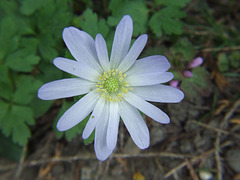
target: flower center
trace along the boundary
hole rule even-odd
[[[130,89],[128,83],[124,80],[126,76],[126,74],[122,74],[121,70],[120,72],[116,69],[112,69],[114,70],[109,70],[108,72],[104,72],[102,76],[99,76],[99,81],[97,85],[96,86],[98,87],[97,91],[100,92],[102,92],[101,97],[105,98],[109,101],[114,101],[116,102],[120,100],[121,101],[123,100],[124,94],[126,94]]]
[[[103,85],[105,89],[109,92],[116,92],[117,91],[119,87],[119,83],[118,83],[117,79],[111,77],[107,79]]]

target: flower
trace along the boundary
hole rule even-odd
[[[191,61],[190,65],[189,63],[189,68],[194,68],[200,66],[203,62],[203,58],[202,57],[198,57]]]
[[[179,90],[169,86],[160,84],[168,81],[173,78],[173,74],[166,71],[170,68],[170,64],[164,56],[156,55],[143,58],[136,61],[147,42],[147,35],[144,34],[137,38],[129,50],[133,28],[133,23],[130,15],[125,15],[121,20],[116,29],[109,62],[108,53],[105,40],[100,33],[96,35],[95,42],[89,34],[74,27],[65,28],[63,32],[63,38],[66,45],[76,61],[60,57],[55,58],[53,62],[56,67],[78,77],[76,78],[64,79],[51,82],[43,85],[38,92],[38,98],[45,100],[49,100],[70,97],[85,94],[84,96],[62,115],[57,124],[58,131],[65,131],[73,127],[79,123],[91,113],[91,115],[82,134],[83,139],[88,138],[95,129],[94,147],[96,155],[99,160],[104,160],[108,158],[116,146],[120,116],[135,143],[139,148],[144,149],[148,147],[150,139],[148,128],[138,109],[154,120],[161,123],[166,124],[170,122],[169,117],[163,111],[146,101],[175,103],[181,101],[185,95]]]

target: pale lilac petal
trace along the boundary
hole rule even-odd
[[[116,69],[125,57],[128,51],[130,46],[133,28],[133,23],[131,18],[129,15],[125,15],[121,20],[116,29],[111,52],[110,61],[111,69]]]
[[[185,71],[184,72],[184,76],[187,77],[193,77],[193,75],[191,71],[187,70]]]
[[[59,120],[57,124],[57,129],[60,131],[65,131],[73,127],[82,121],[88,115],[92,112],[98,99],[99,95],[96,91],[92,91],[86,95],[82,98],[64,113]]]
[[[99,98],[99,99],[93,111],[93,112],[90,117],[85,127],[82,135],[83,139],[87,139],[92,133],[96,126],[96,125],[100,119],[104,108],[105,106],[105,99],[103,98]]]
[[[147,40],[147,38],[148,38],[146,34],[141,35],[137,40],[136,38],[136,40],[129,51],[124,59],[119,66],[118,69],[123,72],[127,71],[133,64],[136,60],[142,51],[146,44]]]
[[[141,73],[142,74],[148,73],[163,72],[167,71],[170,67],[171,66],[166,57],[159,55],[153,55],[155,56],[150,56],[140,59],[136,61],[135,62],[132,66],[126,73],[128,75],[137,74]]]
[[[130,86],[144,86],[157,84],[162,83],[168,82],[169,81],[174,77],[172,73],[168,72],[163,72],[165,73],[157,73],[141,74],[131,75],[126,77],[126,80]]]
[[[83,79],[77,78],[72,78],[70,79],[64,79],[51,82],[47,83],[40,87],[40,88],[38,91],[38,97],[43,100],[50,100],[62,98],[71,97],[87,93],[92,89],[96,87],[96,84],[92,82]]]
[[[170,86],[177,88],[179,87],[179,81],[177,80],[171,80],[170,82]]]
[[[125,101],[120,101],[119,104],[119,113],[128,131],[134,142],[140,149],[144,149],[148,147],[150,142],[149,130],[145,122],[140,114],[138,110]]]
[[[138,96],[130,92],[129,91],[126,95],[125,93],[124,99],[132,105],[137,108],[145,114],[150,117],[154,120],[161,123],[166,124],[170,122],[168,115],[155,106],[149,103]]]
[[[176,103],[181,101],[184,97],[184,96],[183,92],[176,88],[170,86],[164,85],[154,85],[152,86],[144,86],[134,87],[132,91],[132,93],[133,93],[145,100],[154,102],[169,103]]]
[[[85,32],[78,29],[74,27],[67,27],[69,28],[65,28],[63,32],[63,39],[66,45],[73,56],[77,61],[85,63],[89,65],[94,68],[97,68],[100,72],[101,68],[100,65],[98,61],[97,55],[95,47],[95,43],[93,39],[90,35]]]
[[[110,104],[110,110],[108,126],[107,131],[107,145],[109,149],[114,149],[116,146],[118,134],[119,122],[120,118],[119,113],[118,103],[112,101],[108,103]]]
[[[98,58],[102,67],[104,71],[109,71],[110,69],[110,64],[108,54],[106,43],[104,39],[101,34],[97,34],[95,41],[96,50],[97,52]]]
[[[71,74],[94,82],[98,81],[99,76],[100,76],[99,72],[94,69],[88,65],[83,63],[72,60],[66,59],[67,58],[58,57],[56,58],[55,58],[53,62],[56,67],[66,72]]]
[[[107,145],[107,132],[109,117],[109,103],[103,110],[102,116],[101,117],[98,122],[96,126],[95,133],[94,147],[97,158],[102,161],[106,160],[110,155],[112,153],[113,149],[109,149]]]
[[[203,62],[203,58],[202,57],[198,57],[196,58],[189,64],[189,68],[194,68],[200,66]]]

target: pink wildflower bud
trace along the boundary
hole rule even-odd
[[[198,57],[196,58],[192,61],[191,62],[189,65],[189,68],[194,68],[201,65],[203,62],[203,58],[202,57]]]
[[[192,77],[193,75],[191,71],[184,71],[184,76],[187,77]]]
[[[170,86],[177,88],[178,88],[179,82],[178,80],[171,80],[170,82]]]

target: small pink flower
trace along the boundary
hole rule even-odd
[[[177,88],[178,88],[179,82],[178,80],[171,80],[170,82],[170,86]]]
[[[202,57],[198,57],[196,58],[192,61],[191,62],[189,65],[189,68],[194,68],[201,65],[203,62],[203,58]]]
[[[191,71],[186,70],[185,72],[184,70],[184,76],[187,77],[192,77],[193,75]]]

